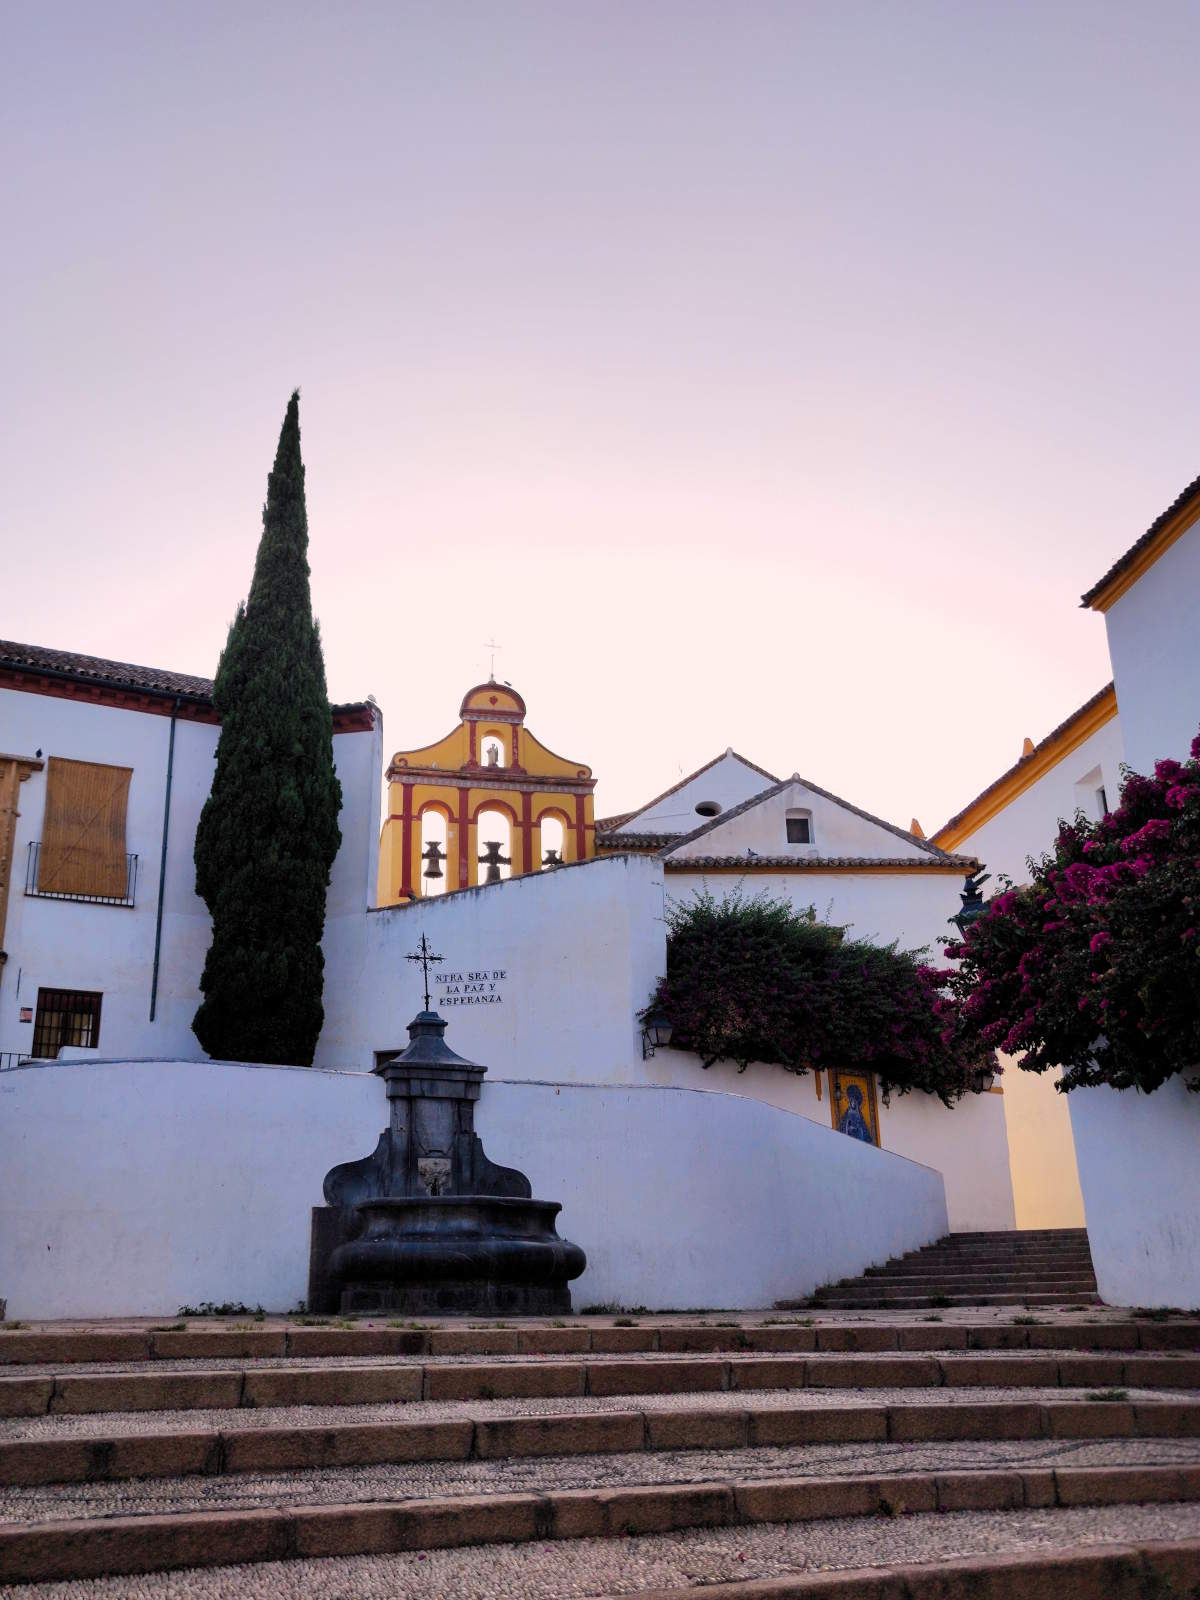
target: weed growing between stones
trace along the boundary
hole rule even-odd
[[[209,1301],[204,1301],[195,1306],[183,1305],[178,1308],[178,1317],[220,1317],[251,1316],[256,1321],[264,1320],[266,1313],[261,1305],[250,1307],[241,1302],[232,1302],[216,1303]]]
[[[1102,1390],[1091,1391],[1086,1394],[1086,1400],[1098,1402],[1121,1402],[1128,1399],[1128,1390],[1123,1388],[1110,1388]]]

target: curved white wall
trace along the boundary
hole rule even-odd
[[[306,1294],[310,1211],[330,1166],[370,1152],[387,1117],[383,1084],[372,1075],[215,1062],[62,1062],[0,1074],[0,1289],[12,1318],[131,1315],[173,1316],[184,1303],[236,1301],[288,1311]],[[574,1289],[575,1306],[606,1301],[662,1307],[771,1305],[945,1233],[946,1209],[941,1174],[751,1099],[668,1088],[488,1081],[478,1108],[477,1127],[493,1160],[525,1169],[539,1198],[562,1201],[561,1232],[586,1250],[590,1267]]]
[[[1075,1143],[1088,1232],[1100,1295],[1112,1305],[1200,1307],[1200,1094],[1190,1093],[1177,1077],[1149,1095],[1104,1087],[1075,1090],[1066,1096]]]

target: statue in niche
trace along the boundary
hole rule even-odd
[[[500,764],[500,748],[496,743],[490,743],[486,749],[486,765],[489,767],[498,767]]]
[[[485,841],[484,852],[477,858],[480,864],[486,866],[485,886],[502,881],[500,869],[502,865],[511,865],[511,859],[501,855],[501,842],[493,840]]]

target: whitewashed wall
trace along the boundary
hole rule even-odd
[[[660,1309],[770,1307],[943,1236],[948,1226],[941,1174],[757,1101],[729,1094],[654,1087],[499,1084],[485,1087],[477,1123],[488,1151],[528,1173],[536,1195],[564,1202],[558,1230],[585,1248],[590,1264],[573,1290],[574,1304],[615,1303]]]
[[[1077,808],[1094,818],[1100,815],[1095,802],[1095,790],[1102,782],[1111,809],[1117,806],[1121,779],[1120,767],[1125,758],[1122,731],[1125,720],[1123,713],[1107,722],[983,825],[973,831],[956,849],[977,856],[994,876],[1005,874],[1017,883],[1029,882],[1027,858],[1049,851],[1053,845],[1059,820],[1072,818]]]
[[[0,1074],[0,1286],[12,1318],[124,1315],[173,1316],[182,1305],[211,1300],[289,1311],[307,1292],[309,1215],[329,1166],[370,1152],[387,1117],[383,1084],[375,1076],[219,1062],[54,1063]],[[491,1158],[526,1170],[537,1197],[563,1203],[560,1232],[586,1249],[590,1265],[573,1290],[576,1306],[607,1301],[656,1307],[768,1306],[944,1234],[946,1207],[940,1175],[753,1100],[668,1089],[486,1082],[476,1124]]]
[[[957,846],[958,850],[978,856],[994,877],[986,892],[996,893],[1001,873],[1018,883],[1028,882],[1027,858],[1039,856],[1052,847],[1059,819],[1070,819],[1078,808],[1096,817],[1096,789],[1103,785],[1111,808],[1117,805],[1124,756],[1120,718],[1114,717]],[[1020,1071],[1014,1060],[1005,1059],[1004,1083],[1016,1221],[1018,1228],[1083,1227],[1084,1208],[1066,1098],[1057,1092],[1053,1074],[1038,1075]]]
[[[893,1096],[889,1105],[878,1104],[881,1147],[904,1158],[936,1168],[943,1175],[950,1228],[955,1231],[1007,1230],[1015,1227],[1013,1193],[1008,1161],[1004,1094],[968,1095],[950,1109],[935,1097],[920,1092]],[[718,1063],[705,1070],[696,1056],[672,1049],[660,1049],[645,1065],[645,1075],[655,1083],[745,1096],[787,1110],[832,1131],[827,1075],[822,1075],[820,1099],[815,1075],[796,1076],[774,1065],[755,1063],[740,1074],[732,1063]]]
[[[625,856],[597,860],[398,907],[383,908],[342,924],[338,939],[327,941],[326,1020],[317,1055],[317,1065],[369,1068],[378,1052],[407,1044],[406,1026],[422,1005],[421,969],[407,959],[424,933],[443,961],[434,971],[434,1004],[449,1021],[454,1048],[500,1076],[590,1082],[636,1081],[641,1069],[640,1031],[636,1021],[666,963],[662,865],[648,857]]]
[[[0,985],[0,1051],[28,1052],[34,1027],[18,1020],[21,1006],[36,1006],[38,986],[102,992],[100,1047],[104,1054],[204,1058],[190,1025],[200,1000],[199,981],[212,930],[207,910],[194,891],[193,844],[200,813],[210,791],[219,729],[214,725],[177,720],[156,1017],[149,1019],[170,717],[13,690],[0,690],[0,748],[16,754],[53,756],[132,767],[126,823],[126,850],[139,856],[134,908],[28,897],[24,893],[28,846],[41,837],[47,778],[45,767],[21,785],[5,943],[9,956]],[[337,943],[345,918],[361,921],[374,896],[378,833],[378,776],[382,759],[382,725],[378,718],[373,732],[342,733],[334,737],[334,761],[343,786],[342,843],[331,874],[325,944]]]
[[[1067,1098],[1077,1154],[1090,1243],[1100,1294],[1105,1301],[1116,1305],[1200,1307],[1200,1094],[1189,1093],[1177,1077],[1149,1095],[1104,1087],[1072,1091]]]
[[[724,811],[740,804],[771,785],[773,780],[748,765],[730,750],[693,780],[631,819],[625,826],[631,831],[689,833],[709,819],[696,812],[695,805],[706,801],[716,802]]]
[[[800,910],[813,906],[821,920],[848,927],[851,936],[885,944],[897,941],[903,949],[926,949],[932,965],[944,959],[939,940],[956,933],[947,920],[959,910],[962,876],[938,872],[883,872],[823,873],[817,870],[792,873],[754,872],[741,877],[728,873],[691,872],[672,866],[665,877],[668,904],[685,905],[699,892],[709,892],[719,899],[738,888],[747,899],[760,894],[787,901]]]
[[[707,855],[743,855],[749,848],[763,855],[792,855],[801,860],[818,856],[929,859],[929,854],[914,840],[897,833],[809,788],[798,778],[766,800],[726,819],[715,819],[701,836],[677,846],[671,857],[675,860]],[[789,844],[786,837],[786,814],[790,808],[811,813],[811,844]]]
[[[1193,525],[1107,610],[1105,621],[1123,732],[1126,761],[1137,771],[1150,772],[1157,758],[1186,759],[1192,740],[1200,729],[1200,629],[1196,624],[1197,602],[1200,595],[1200,526]]]

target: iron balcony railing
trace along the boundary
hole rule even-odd
[[[25,887],[25,896],[127,907],[134,907],[137,875],[138,858],[137,854],[127,854],[126,859],[125,891],[123,895],[101,895],[59,890],[39,885],[39,867],[40,841],[31,841],[29,846]]]
[[[30,1060],[28,1055],[20,1052],[0,1051],[0,1072],[14,1069]]]

